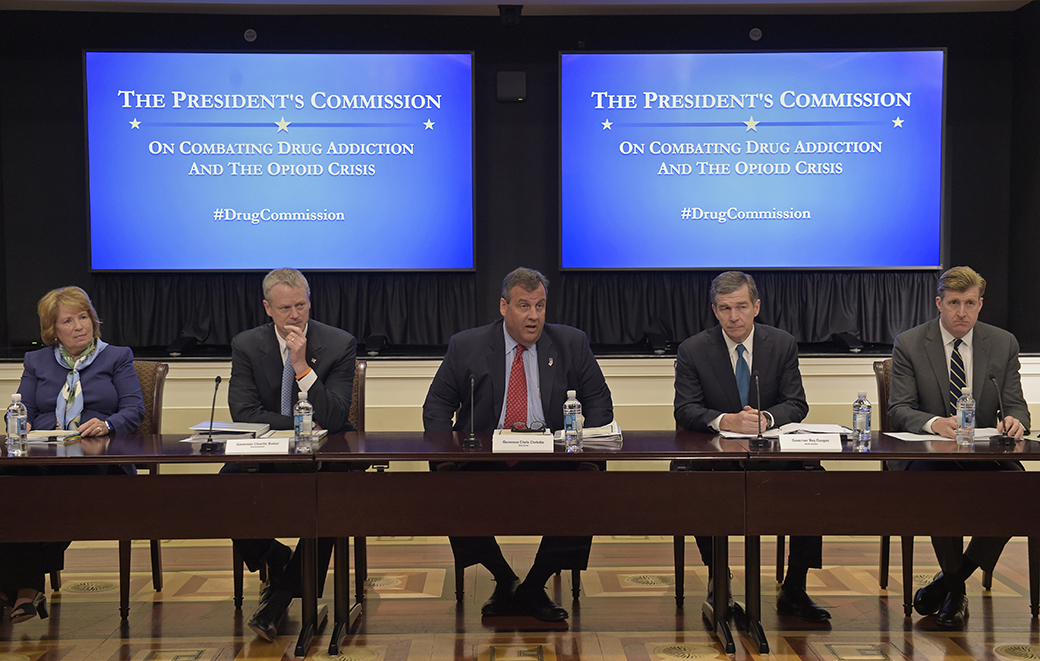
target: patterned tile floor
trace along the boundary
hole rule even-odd
[[[570,599],[570,576],[549,581],[549,594],[572,612],[567,623],[549,625],[525,617],[481,618],[478,610],[494,586],[486,572],[472,567],[466,572],[464,603],[456,605],[450,547],[444,538],[369,539],[369,578],[365,612],[340,656],[330,657],[326,651],[331,625],[324,627],[307,658],[384,661],[459,659],[490,661],[570,660],[639,661],[727,658],[699,614],[707,575],[689,544],[686,609],[675,608],[671,538],[596,538],[589,570],[582,573],[580,601]],[[51,618],[14,625],[0,623],[0,661],[50,660],[209,661],[236,659],[291,659],[300,619],[295,603],[274,644],[257,639],[244,623],[255,606],[259,583],[255,576],[248,577],[243,611],[233,610],[229,543],[221,540],[163,541],[164,591],[152,590],[146,544],[135,544],[131,615],[125,624],[119,618],[115,543],[77,543],[68,551],[61,592],[50,593]],[[902,618],[900,566],[894,565],[887,591],[877,587],[877,538],[833,537],[825,541],[825,568],[810,573],[809,592],[834,615],[828,625],[812,625],[777,615],[772,604],[774,567],[763,567],[763,622],[773,658],[831,661],[889,659],[1040,659],[1040,624],[1029,617],[1025,539],[1013,539],[998,565],[992,590],[984,591],[976,578],[968,585],[972,611],[965,631],[942,631],[927,618]],[[532,561],[537,539],[500,537],[508,559],[521,574]],[[936,570],[928,540],[918,539],[915,549],[915,583],[925,584]],[[739,600],[743,591],[742,544],[732,544],[733,588]],[[759,659],[750,640],[738,630],[736,659]],[[773,557],[770,539],[765,541],[762,557]],[[331,578],[322,603],[332,601]]]

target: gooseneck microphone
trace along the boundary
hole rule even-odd
[[[756,408],[758,412],[757,416],[758,432],[756,439],[756,443],[763,446],[767,440],[763,437],[762,422],[762,418],[763,414],[761,408],[760,379],[758,371],[754,371],[753,376],[755,385],[756,397]]]
[[[221,380],[221,376],[217,375],[215,378],[215,386],[211,411],[210,422],[207,439],[200,447],[200,452],[214,452],[219,451],[222,447],[221,442],[214,442],[212,438],[214,423],[215,409],[215,405],[217,394]]]
[[[470,374],[470,431],[468,436],[463,441],[461,446],[465,449],[475,449],[480,448],[482,444],[479,439],[475,434],[474,421],[475,381],[475,374]]]
[[[1001,391],[994,375],[990,374],[989,379],[993,384],[996,390],[998,401],[998,405],[997,418],[998,424],[1005,422],[1005,410],[1003,405]],[[1000,436],[993,440],[1003,443],[1007,443],[1011,444],[1015,443],[1015,438],[1009,435],[1005,424],[1005,428],[1001,436]]]

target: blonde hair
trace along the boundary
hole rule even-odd
[[[52,290],[43,296],[38,303],[38,313],[40,321],[41,339],[48,346],[55,346],[59,343],[55,330],[59,306],[63,306],[75,312],[88,312],[93,323],[93,340],[99,339],[101,322],[95,310],[89,297],[83,289],[75,286],[69,286]]]
[[[273,288],[279,284],[285,284],[292,288],[302,287],[305,291],[308,301],[310,297],[310,289],[309,284],[306,278],[300,271],[290,268],[280,268],[271,271],[265,277],[263,281],[263,292],[265,300],[270,301],[270,293]]]
[[[970,267],[962,266],[957,266],[949,269],[940,276],[938,286],[938,295],[941,300],[946,291],[964,292],[973,287],[978,287],[980,298],[985,294],[986,282],[984,278]]]

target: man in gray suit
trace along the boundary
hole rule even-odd
[[[1020,440],[1029,426],[1029,414],[1021,386],[1018,342],[1010,332],[976,321],[982,308],[986,281],[970,267],[953,267],[940,276],[936,303],[939,313],[938,323],[933,320],[900,334],[894,344],[888,419],[895,430],[956,438],[956,400],[965,385],[971,384],[971,392],[976,401],[976,421],[981,426],[992,426]],[[936,615],[936,623],[946,628],[962,628],[968,615],[965,581],[979,566],[991,572],[1008,538],[974,537],[965,551],[962,537],[933,537],[932,542],[941,570],[932,583],[918,591],[914,599],[914,607],[920,615]],[[938,461],[916,460],[907,462],[892,462],[893,469],[919,471],[954,470],[971,471],[1024,470],[1018,461]],[[1005,408],[997,418],[1001,399]]]

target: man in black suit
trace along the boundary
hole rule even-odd
[[[354,429],[349,419],[355,371],[356,339],[347,332],[309,319],[310,291],[306,278],[298,270],[282,268],[271,271],[263,280],[264,308],[272,322],[239,334],[232,340],[232,372],[228,395],[229,406],[234,422],[269,423],[273,429],[293,429],[293,410],[300,391],[306,391],[308,400],[314,407],[314,423],[332,433]],[[262,638],[271,641],[277,633],[277,625],[300,588],[300,555],[274,539],[234,540],[235,546],[252,572],[266,564],[270,582],[248,624]],[[333,539],[320,539],[318,545],[318,569],[322,577],[327,570],[333,544]],[[235,472],[235,465],[227,464],[222,472]],[[264,465],[261,470],[278,470],[273,466]]]
[[[752,436],[763,430],[804,419],[808,409],[799,371],[797,343],[791,335],[779,329],[754,323],[761,307],[754,278],[741,272],[729,271],[721,274],[713,280],[711,287],[712,309],[720,324],[685,340],[679,347],[676,363],[674,415],[678,425],[686,429],[703,432],[728,431]],[[795,537],[791,541],[788,571],[777,599],[778,612],[796,615],[804,620],[818,622],[829,619],[830,614],[812,601],[806,592],[807,569],[822,567],[822,537]],[[696,536],[703,562],[711,568],[712,541],[710,537]],[[761,398],[759,404],[751,374],[758,373]],[[778,468],[804,468],[800,462],[790,462]],[[724,470],[737,470],[739,465],[715,467]]]
[[[568,390],[576,390],[587,427],[608,425],[613,419],[612,397],[584,333],[576,328],[544,322],[548,280],[537,271],[520,267],[506,276],[503,283],[499,310],[503,319],[486,326],[460,332],[451,338],[447,353],[431,385],[423,407],[424,429],[428,432],[470,432],[471,414],[475,431],[485,432],[521,423],[530,427],[539,422],[554,431],[563,428],[563,406]],[[482,607],[482,615],[527,614],[544,621],[562,621],[568,617],[567,611],[549,599],[543,587],[550,576],[563,569],[586,569],[592,537],[543,537],[533,565],[521,585],[493,537],[451,537],[454,556],[466,565],[481,563],[492,573],[497,584],[492,596]],[[503,462],[468,462],[437,467],[462,470],[564,470],[580,468],[576,462],[520,462],[512,467]],[[471,405],[471,375],[476,381]]]
[[[1030,419],[1021,384],[1018,342],[1010,332],[977,321],[982,305],[986,281],[970,267],[953,267],[940,276],[936,303],[940,317],[900,334],[894,344],[889,403],[889,420],[894,429],[906,432],[936,434],[953,439],[956,431],[956,400],[969,383],[976,402],[976,423],[980,426],[994,425],[1016,439],[1021,439],[1029,425]],[[965,551],[962,537],[932,537],[932,544],[942,570],[932,583],[918,591],[913,606],[920,615],[935,615],[936,624],[948,628],[962,628],[968,615],[965,581],[979,566],[991,572],[1008,538],[974,537]],[[1018,461],[918,461],[892,462],[892,469],[918,471],[959,470],[967,471],[1024,470]],[[998,419],[1000,400],[1005,408]]]

